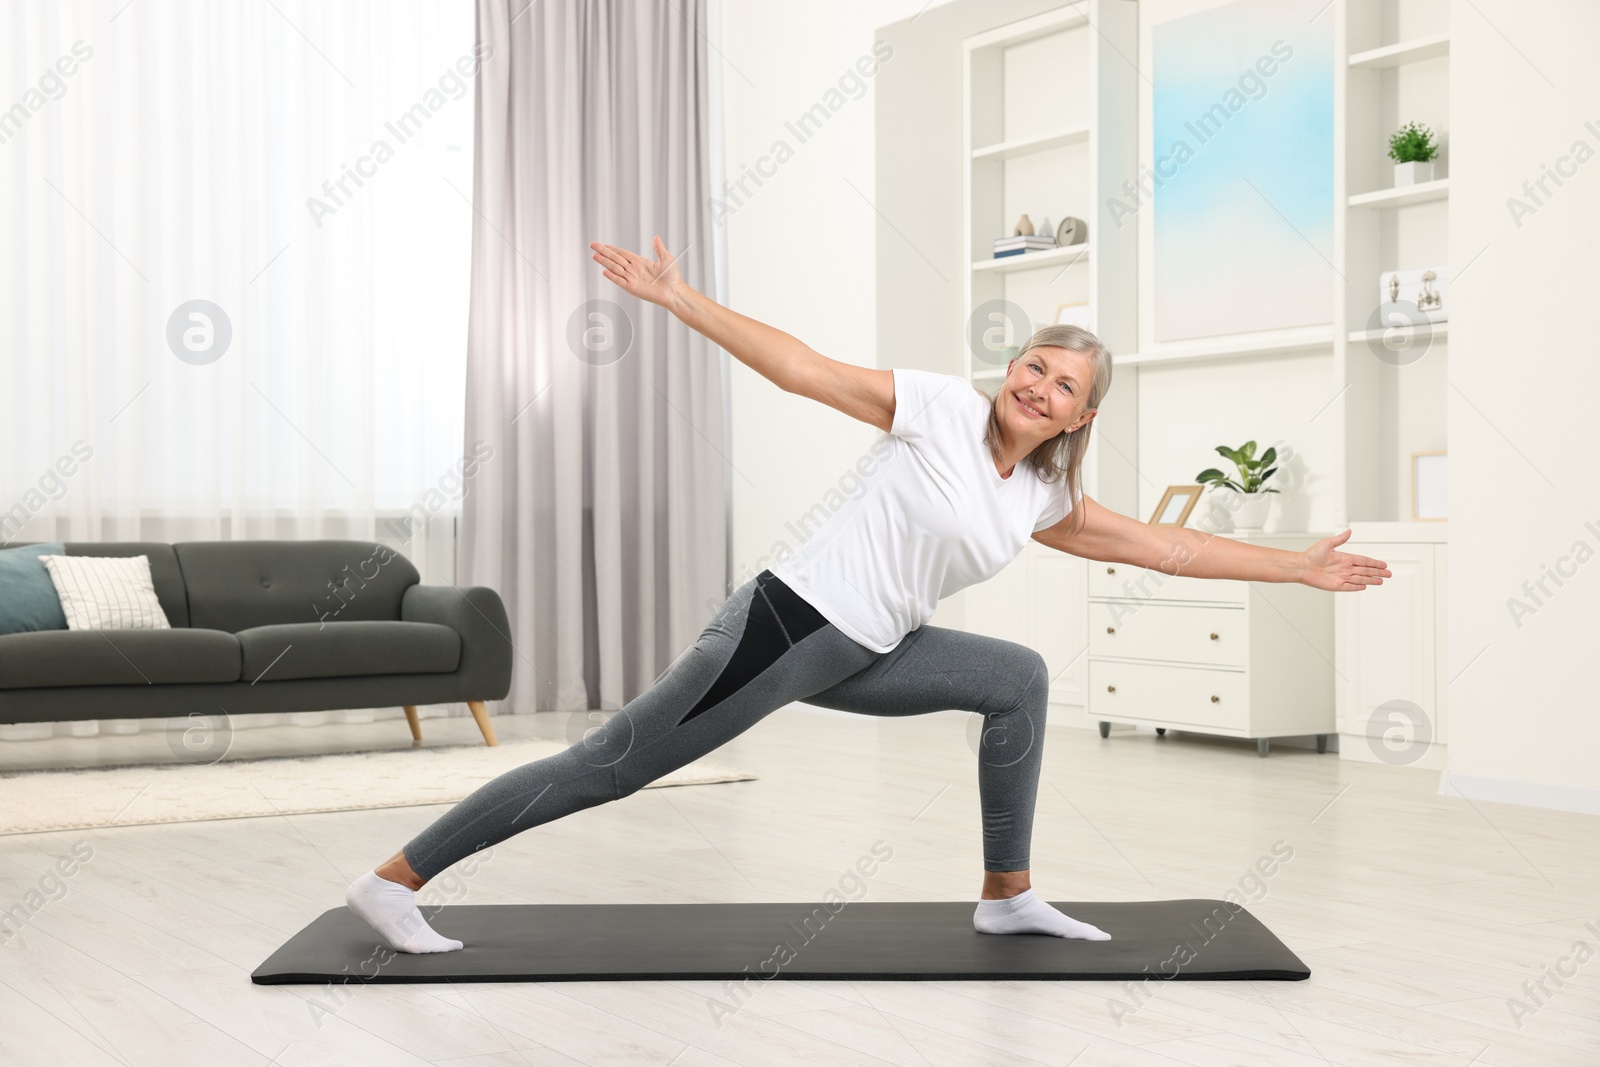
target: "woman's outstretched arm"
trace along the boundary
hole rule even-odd
[[[593,259],[604,267],[604,276],[631,295],[666,308],[684,323],[787,392],[809,397],[886,431],[891,429],[895,400],[892,373],[833,360],[816,352],[794,336],[731,310],[690,287],[679,275],[675,258],[657,235],[653,241],[657,258],[652,261],[627,250],[597,242],[590,243]]]
[[[1133,564],[1170,575],[1268,582],[1294,582],[1331,591],[1359,591],[1392,575],[1383,560],[1335,551],[1352,533],[1348,529],[1298,552],[1249,543],[1189,528],[1152,525],[1105,508],[1086,495],[1080,499],[1084,512],[1082,528],[1069,533],[1070,514],[1059,523],[1034,534],[1034,539],[1052,548],[1093,560]]]

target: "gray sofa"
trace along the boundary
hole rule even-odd
[[[513,651],[505,606],[494,589],[421,585],[419,573],[405,557],[377,543],[341,540],[300,541],[124,542],[65,542],[67,556],[148,556],[155,590],[172,630],[46,630],[0,635],[0,723],[178,716],[328,710],[403,705],[415,740],[421,741],[417,705],[467,702],[488,745],[497,743],[483,703],[509,693]]]

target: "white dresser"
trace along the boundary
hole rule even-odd
[[[1167,575],[1137,566],[1088,561],[1087,714],[1106,738],[1113,723],[1152,726],[1162,735],[1169,728],[1258,740],[1258,754],[1266,757],[1271,737],[1316,735],[1318,752],[1326,751],[1326,736],[1335,731],[1334,648],[1334,598],[1338,594],[1295,583],[1248,582]],[[1227,538],[1296,552],[1310,546],[1328,534],[1233,534]]]

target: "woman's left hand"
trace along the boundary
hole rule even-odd
[[[663,306],[668,306],[684,286],[677,267],[677,259],[667,248],[660,235],[653,237],[653,247],[658,257],[653,261],[625,249],[597,242],[591,242],[592,259],[604,267],[603,276],[633,296]]]
[[[1371,585],[1381,585],[1383,578],[1393,576],[1383,561],[1360,555],[1337,552],[1334,548],[1348,540],[1352,531],[1348,528],[1342,533],[1322,540],[1303,551],[1304,565],[1299,581],[1311,587],[1332,591],[1359,591]]]

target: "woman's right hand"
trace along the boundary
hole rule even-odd
[[[665,307],[670,305],[685,287],[677,268],[676,257],[669,252],[660,236],[653,237],[653,246],[658,258],[653,261],[625,249],[597,242],[591,242],[592,258],[604,268],[605,277],[633,296]]]

